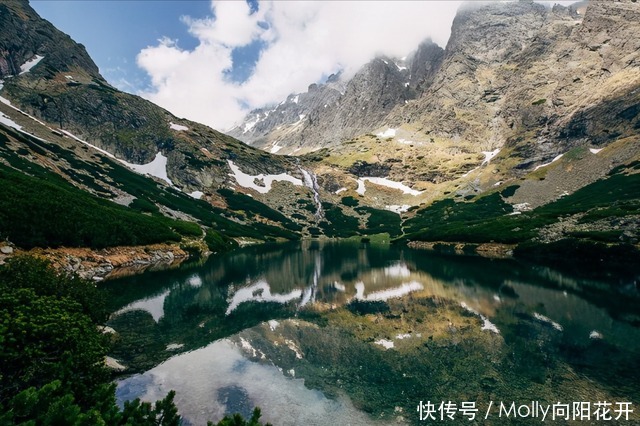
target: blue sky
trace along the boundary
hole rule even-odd
[[[136,65],[136,56],[144,48],[157,44],[159,39],[166,37],[177,40],[183,48],[194,49],[199,41],[188,32],[188,28],[181,20],[181,16],[203,17],[211,14],[210,1],[168,0],[157,1],[141,0],[109,0],[105,1],[95,0],[88,1],[68,0],[31,0],[31,5],[41,16],[54,24],[57,28],[70,35],[76,42],[84,44],[92,58],[99,67],[102,74],[107,80],[121,89],[134,93],[148,86],[150,81],[147,73]]]
[[[158,40],[169,38],[183,49],[193,50],[200,41],[189,32],[183,18],[216,18],[209,0],[93,0],[89,1],[67,0],[31,0],[31,5],[40,15],[54,24],[57,28],[70,35],[75,41],[84,44],[92,58],[99,67],[102,75],[119,89],[134,93],[149,89],[150,81],[149,75],[136,64],[136,57],[144,48],[158,44]],[[232,82],[241,83],[249,78],[260,53],[266,46],[260,39],[232,50],[233,66],[224,73]],[[259,8],[258,0],[247,0],[249,10],[255,13]]]
[[[452,21],[461,2],[450,0],[412,1],[325,1],[231,0],[221,1],[199,0],[31,0],[32,7],[44,18],[85,46],[107,80],[118,88],[144,97],[178,115],[224,131],[240,122],[250,109],[278,103],[292,93],[307,91],[307,86],[339,71],[347,78],[376,56],[402,57],[409,54],[427,37],[444,47],[448,39]]]

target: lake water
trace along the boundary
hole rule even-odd
[[[541,422],[545,407],[556,403],[556,421],[564,417],[564,403],[570,420],[603,421],[609,415],[626,425],[640,421],[640,299],[637,276],[612,276],[598,280],[568,275],[545,267],[522,264],[516,261],[440,255],[406,248],[346,243],[303,242],[293,244],[251,247],[176,270],[149,273],[105,283],[113,311],[109,325],[117,331],[112,356],[128,367],[129,374],[118,381],[117,396],[120,402],[138,397],[153,402],[174,388],[178,407],[188,424],[206,424],[207,420],[217,421],[226,413],[240,412],[248,417],[254,406],[262,407],[262,420],[278,425],[310,425],[425,424],[428,420],[453,424],[505,424]],[[552,421],[553,406],[544,420]]]

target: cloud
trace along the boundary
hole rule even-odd
[[[182,50],[174,40],[161,39],[156,46],[150,46],[142,50],[137,57],[137,64],[150,75],[151,87],[139,94],[178,115],[224,130],[240,122],[246,113],[251,109],[279,102],[291,93],[305,91],[310,83],[317,82],[328,75],[342,69],[347,77],[378,54],[401,58],[416,49],[419,43],[429,37],[444,48],[449,37],[451,24],[461,1],[311,1],[297,2],[265,0],[259,2],[258,11],[253,11],[245,1],[213,1],[211,7],[213,17],[201,19],[183,18],[183,22],[200,43],[192,50]],[[249,45],[257,40],[262,49],[250,78],[240,83],[229,77],[233,70],[232,51]]]

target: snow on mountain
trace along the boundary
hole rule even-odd
[[[277,175],[264,175],[266,174],[251,175],[244,173],[240,169],[232,160],[228,160],[229,167],[231,168],[232,172],[230,176],[234,177],[237,183],[242,187],[252,189],[260,193],[264,194],[268,193],[271,189],[273,182],[284,181],[290,182],[297,186],[303,186],[304,184],[302,180],[293,177],[286,173],[282,173]]]
[[[44,57],[44,56],[39,55],[35,55],[32,59],[26,62],[22,65],[20,67],[20,71],[19,76],[28,72],[40,62]]]
[[[173,182],[168,178],[167,173],[167,158],[159,151],[152,162],[142,165],[130,163],[120,159],[119,161],[126,165],[133,170],[141,174],[147,174],[152,176],[157,177],[165,181],[170,185],[173,185]]]

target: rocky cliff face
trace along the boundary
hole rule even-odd
[[[46,55],[43,63],[35,72],[41,75],[49,75],[57,70],[68,71],[75,69],[82,69],[91,77],[102,80],[97,67],[93,62],[82,45],[77,44],[68,36],[62,33],[46,20],[42,20],[28,4],[28,0],[11,0],[0,4],[0,69],[0,79],[20,74],[22,65],[33,59],[38,55]]]
[[[305,127],[312,125],[327,108],[334,108],[341,96],[344,89],[343,84],[336,75],[330,77],[326,84],[314,84],[310,85],[307,92],[289,96],[285,101],[270,109],[258,109],[251,112],[241,125],[232,130],[229,134],[235,137],[242,138],[251,145],[265,149],[275,153],[288,146],[285,140],[298,137]]]
[[[72,133],[82,139],[131,163],[142,164],[151,162],[160,151],[167,157],[169,178],[178,186],[189,190],[202,189],[226,180],[230,170],[224,160],[233,157],[238,161],[245,159],[256,172],[276,173],[296,168],[277,158],[264,162],[264,154],[250,150],[227,136],[201,125],[177,118],[165,110],[141,98],[118,91],[105,81],[83,47],[39,17],[26,1],[12,1],[0,5],[0,77],[3,81],[2,95],[23,111],[55,127]]]
[[[591,2],[584,16],[580,15],[577,8],[556,6],[550,10],[536,3],[493,4],[463,8],[454,21],[443,64],[430,88],[416,101],[397,109],[386,119],[394,126],[411,123],[430,133],[451,140],[464,140],[486,151],[502,147],[511,148],[520,161],[516,168],[527,170],[576,146],[603,145],[619,137],[632,135],[637,124],[638,53],[636,20],[640,11],[635,3],[630,2]]]
[[[253,110],[240,125],[231,130],[229,134],[251,145],[282,154],[303,154],[323,147],[334,146],[345,140],[376,128],[394,108],[419,95],[430,85],[443,56],[443,50],[430,41],[425,41],[410,57],[401,59],[377,58],[366,64],[347,82],[338,77],[332,75],[325,84],[312,84],[306,93],[290,95],[285,102],[270,110]]]
[[[570,7],[555,6],[551,9],[532,1],[483,3],[471,2],[462,6],[453,23],[451,38],[444,50],[426,41],[403,63],[382,58],[372,61],[350,80],[334,107],[330,105],[316,114],[306,114],[314,119],[293,124],[289,121],[259,128],[259,143],[255,133],[234,133],[238,138],[267,149],[277,144],[279,153],[299,155],[314,149],[329,148],[325,162],[347,171],[362,162],[384,164],[387,176],[433,192],[435,198],[453,192],[474,193],[490,189],[499,182],[522,177],[559,156],[577,148],[596,150],[627,138],[637,138],[640,121],[639,13],[640,7],[633,0],[580,2]],[[554,196],[538,191],[539,203],[549,202]],[[598,170],[600,178],[612,166],[603,164]],[[580,180],[573,189],[588,181]]]
[[[235,139],[203,125],[175,117],[167,111],[139,97],[118,91],[105,81],[84,48],[37,15],[25,0],[0,3],[0,111],[1,115],[0,138],[4,141],[0,149],[0,162],[22,169],[30,162],[35,162],[60,175],[82,189],[127,205],[135,199],[140,185],[153,192],[157,183],[165,191],[174,191],[207,201],[216,213],[243,226],[259,224],[268,230],[262,236],[277,234],[292,236],[302,228],[273,209],[296,209],[289,197],[273,196],[276,191],[291,195],[290,186],[297,186],[295,194],[313,198],[311,184],[305,185],[305,172],[299,162],[276,156],[248,147]],[[162,212],[168,215],[193,220],[191,209],[184,201],[180,211],[148,192],[144,202],[155,203]],[[123,161],[129,168],[151,176],[156,181],[128,187],[133,178],[123,175],[112,163],[122,167]],[[248,193],[258,199],[251,204],[242,193]],[[309,214],[308,220],[314,222],[313,215]],[[7,124],[15,129],[5,130]]]

